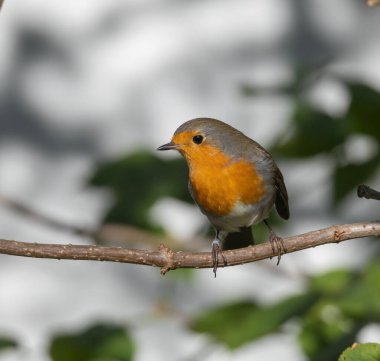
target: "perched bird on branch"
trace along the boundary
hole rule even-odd
[[[197,118],[184,123],[176,130],[170,142],[159,147],[158,150],[177,150],[183,155],[187,162],[189,169],[189,190],[194,200],[215,228],[216,236],[212,243],[213,268],[215,276],[219,261],[219,252],[223,256],[221,250],[224,242],[237,243],[241,247],[254,243],[251,226],[263,220],[269,230],[269,238],[272,245],[273,252],[278,255],[278,263],[282,253],[286,252],[282,239],[275,234],[266,220],[274,205],[279,215],[285,219],[289,218],[288,196],[284,181],[283,176],[271,155],[259,144],[231,126],[219,120],[208,118]]]

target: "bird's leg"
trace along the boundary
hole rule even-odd
[[[221,245],[220,239],[216,238],[212,241],[212,253],[213,271],[216,278],[216,273],[218,266],[218,256],[220,251]]]
[[[212,251],[213,271],[216,278],[216,274],[219,262],[219,253],[220,253],[223,259],[224,264],[226,264],[226,260],[221,249],[221,241],[226,237],[228,233],[222,232],[217,230],[215,239],[212,242],[212,248],[211,253]]]
[[[270,226],[268,222],[265,219],[264,222],[267,227],[269,231],[269,238],[271,245],[273,253],[276,254],[278,258],[277,265],[279,265],[281,258],[282,253],[286,253],[288,251],[287,250],[284,243],[282,238],[276,235],[276,234]]]

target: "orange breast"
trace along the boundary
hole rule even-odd
[[[184,154],[188,161],[190,173],[190,180],[193,190],[195,200],[208,212],[217,215],[228,215],[232,210],[238,201],[244,204],[253,204],[259,201],[263,196],[265,192],[265,184],[263,180],[257,173],[254,165],[243,160],[234,161],[218,150],[208,145],[203,145],[199,151],[193,151],[189,154]]]

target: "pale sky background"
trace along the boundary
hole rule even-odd
[[[84,187],[99,160],[112,159],[139,148],[155,149],[167,141],[178,125],[189,119],[204,116],[219,118],[240,129],[266,147],[289,128],[290,117],[294,104],[288,96],[273,93],[252,97],[241,96],[241,84],[252,84],[269,88],[289,84],[294,78],[296,64],[317,67],[327,61],[329,66],[307,92],[310,100],[332,114],[344,112],[349,101],[347,93],[333,75],[360,79],[380,90],[380,8],[367,8],[363,1],[227,0],[212,1],[134,0],[84,1],[6,0],[0,15],[0,192],[62,221],[85,227],[97,226],[110,203],[110,196],[104,191]],[[13,335],[23,346],[20,351],[0,353],[0,361],[49,361],[46,349],[50,334],[68,330],[79,330],[100,320],[111,320],[131,325],[132,336],[137,342],[136,361],[186,360],[207,344],[207,338],[187,331],[182,320],[175,317],[147,317],[162,300],[185,313],[248,296],[260,302],[273,302],[304,287],[300,273],[311,273],[341,266],[360,267],[372,250],[363,251],[361,240],[342,243],[284,256],[278,269],[269,261],[219,270],[215,280],[210,270],[197,271],[193,284],[160,276],[158,269],[130,265],[30,259],[0,255],[0,335]],[[358,200],[354,192],[344,201],[337,218],[332,219],[327,206],[331,190],[328,181],[332,169],[326,157],[321,156],[302,162],[280,161],[289,191],[292,215],[285,236],[340,223],[374,219],[379,214],[376,202]],[[297,324],[290,324],[286,332],[263,338],[231,353],[218,346],[205,356],[204,361],[235,361],[280,359],[287,361],[304,361],[296,341]],[[0,205],[0,237],[31,242],[88,243],[85,239],[44,227]],[[163,224],[174,237],[191,240],[207,223],[196,208],[166,198],[153,208],[151,216]],[[346,152],[358,161],[365,160],[378,145],[363,137],[356,137],[347,143]],[[361,341],[380,341],[380,329],[374,325],[361,333]],[[379,184],[379,174],[372,184]]]

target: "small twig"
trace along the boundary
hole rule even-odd
[[[129,225],[108,223],[100,225],[98,229],[91,229],[70,224],[57,219],[51,216],[42,213],[25,204],[0,194],[0,204],[17,213],[41,224],[44,226],[56,229],[65,232],[93,239],[98,244],[104,245],[106,244],[121,245],[134,243],[152,247],[157,247],[157,244],[164,242],[178,248],[180,245],[171,239],[156,236],[144,230]]]
[[[117,247],[108,247],[81,245],[65,245],[30,243],[0,239],[0,253],[4,254],[27,257],[59,259],[107,261],[155,266],[160,267],[162,275],[170,270],[181,268],[213,268],[211,252],[189,252],[173,251],[165,246],[161,245],[158,251],[152,251],[128,249]],[[374,236],[380,236],[380,222],[367,222],[332,226],[327,228],[283,239],[288,254],[294,252],[328,243],[337,243],[350,239]],[[257,261],[275,256],[270,243],[266,243],[223,252],[225,263],[220,259],[220,267],[242,264]]]
[[[91,230],[75,226],[55,219],[49,216],[43,214],[22,203],[9,198],[3,195],[0,195],[0,203],[18,213],[31,219],[47,226],[71,233],[81,236],[89,237],[97,240],[97,236],[96,232]]]
[[[359,198],[364,198],[369,199],[380,200],[380,192],[373,189],[368,186],[364,185],[359,185],[357,190],[357,194]]]

